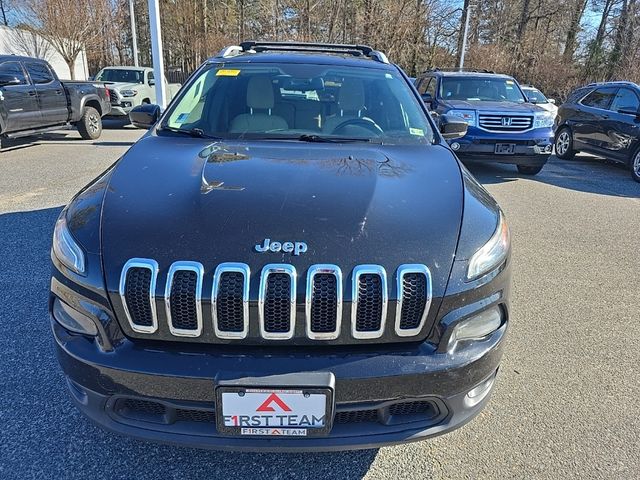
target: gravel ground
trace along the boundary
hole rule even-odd
[[[640,425],[636,410],[640,389],[637,370],[640,358],[639,286],[640,188],[622,167],[586,156],[570,162],[553,159],[538,177],[522,178],[509,166],[471,166],[472,171],[500,201],[510,222],[514,247],[513,320],[501,372],[492,400],[480,416],[460,430],[431,441],[367,451],[326,454],[229,454],[169,447],[136,441],[107,433],[89,423],[70,404],[53,351],[46,310],[49,271],[48,256],[53,222],[63,206],[77,190],[115,161],[142,132],[110,122],[99,141],[82,141],[76,132],[60,132],[34,140],[14,142],[0,153],[0,323],[5,332],[0,338],[0,374],[5,386],[0,391],[0,477],[4,479],[49,478],[267,478],[271,479],[298,478],[390,479],[405,478],[640,478]]]

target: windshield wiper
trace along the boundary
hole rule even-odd
[[[221,139],[221,138],[209,135],[205,133],[202,129],[198,128],[184,129],[172,127],[164,125],[157,130],[162,131],[171,131],[171,132],[183,134],[198,138],[217,139]]]
[[[303,134],[296,138],[301,141],[309,142],[328,143],[360,142],[370,143],[374,143],[374,140],[370,138],[346,137],[332,137],[324,136],[313,134]]]

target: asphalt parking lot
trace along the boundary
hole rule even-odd
[[[76,131],[53,133],[37,139],[13,142],[0,153],[0,324],[4,332],[0,337],[0,477],[4,479],[49,478],[342,478],[346,479],[421,478],[601,478],[629,479],[640,477],[640,422],[638,418],[640,342],[640,185],[632,181],[626,168],[584,155],[573,161],[552,160],[538,177],[522,177],[510,166],[471,166],[471,170],[500,202],[510,223],[514,247],[513,321],[503,363],[492,401],[476,420],[454,433],[430,441],[375,450],[326,454],[230,454],[186,449],[140,442],[102,431],[88,422],[71,406],[55,357],[47,319],[50,237],[57,214],[75,192],[116,160],[143,132],[110,122],[99,141],[82,141]]]

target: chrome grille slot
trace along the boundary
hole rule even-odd
[[[202,333],[202,323],[201,294],[204,269],[201,264],[194,262],[174,262],[169,269],[165,293],[165,306],[167,319],[171,333],[176,336],[197,337]]]
[[[531,116],[493,114],[480,114],[479,115],[479,127],[489,131],[504,132],[516,132],[528,130],[533,126],[533,117]]]
[[[406,264],[399,267],[397,273],[397,283],[398,301],[396,311],[395,330],[397,335],[402,336],[411,336],[419,334],[425,324],[428,312],[431,304],[432,296],[431,276],[429,270],[426,266],[418,264]]]
[[[388,300],[386,273],[383,267],[376,265],[362,265],[354,268],[352,279],[352,334],[354,338],[363,339],[378,338],[384,334]]]
[[[158,270],[158,264],[154,260],[135,258],[128,261],[122,269],[119,287],[119,292],[128,322],[134,332],[151,334],[155,332],[158,326],[155,302],[155,293]]]
[[[214,275],[212,294],[212,315],[215,333],[219,338],[242,339],[247,336],[249,325],[249,288],[250,270],[248,265],[240,263],[223,263],[218,266]]]
[[[307,278],[306,301],[306,328],[307,336],[312,339],[325,340],[336,339],[340,333],[342,314],[342,277],[341,270],[336,265],[314,265],[309,268]]]
[[[292,338],[295,330],[296,284],[297,273],[293,266],[286,264],[269,264],[264,267],[261,274],[258,304],[260,328],[262,337],[266,339],[283,340]]]

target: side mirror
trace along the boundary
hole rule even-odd
[[[155,80],[153,79],[149,79],[148,81],[148,85],[150,86],[154,86],[155,84]]]
[[[8,86],[13,85],[20,85],[21,81],[16,77],[12,75],[8,75],[4,74],[6,75],[0,75],[0,87]]]
[[[549,103],[554,104],[556,103],[556,100],[552,98],[549,98],[547,99]]]
[[[466,135],[468,127],[468,123],[456,116],[444,114],[439,117],[439,125],[440,131],[443,137],[448,140],[458,139],[463,137]]]
[[[160,116],[160,106],[152,104],[143,104],[133,108],[129,114],[129,118],[131,122],[135,127],[143,129],[149,129],[154,125]]]
[[[425,104],[426,105],[430,107],[432,106],[433,98],[431,94],[429,93],[424,93],[420,95],[422,99]]]

